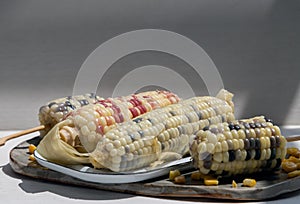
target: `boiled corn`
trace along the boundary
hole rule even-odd
[[[92,151],[100,140],[102,139],[102,135],[110,129],[115,127],[115,123],[119,123],[130,120],[134,117],[145,113],[157,108],[176,103],[180,100],[177,95],[167,91],[150,91],[123,97],[115,98],[113,99],[99,100],[94,104],[90,104],[79,108],[75,110],[69,115],[67,119],[62,121],[54,126],[43,139],[37,147],[40,154],[50,161],[62,164],[70,164],[87,163],[87,154],[85,153]]]
[[[134,120],[116,125],[115,128],[105,134],[103,140],[99,142],[95,150],[91,153],[90,158],[91,163],[97,168],[105,167],[113,171],[126,171],[148,166],[153,162],[158,160],[164,155],[171,155],[176,154],[183,155],[188,153],[190,137],[197,131],[211,124],[216,124],[221,122],[234,120],[232,98],[232,94],[223,90],[215,97],[196,97],[152,111],[134,119]],[[223,98],[226,95],[228,102],[217,97]]]
[[[72,120],[74,127],[66,126],[61,128],[60,133],[61,138],[69,144],[73,146],[78,146],[82,145],[86,151],[90,152],[94,150],[98,141],[100,141],[103,135],[111,129],[115,127],[117,123],[121,123],[129,120],[154,109],[160,108],[171,104],[179,102],[179,98],[175,94],[165,91],[153,91],[139,94],[135,94],[127,97],[112,99],[100,100],[95,104],[91,104],[74,111],[68,119]],[[79,140],[75,140],[78,134]]]
[[[63,120],[68,116],[74,111],[79,108],[86,105],[98,103],[105,107],[110,106],[114,103],[126,103],[126,104],[130,111],[129,115],[132,117],[135,117],[145,112],[145,109],[153,109],[171,104],[176,103],[180,100],[177,95],[167,91],[149,91],[130,95],[125,97],[121,97],[105,99],[95,95],[94,93],[75,96],[70,96],[63,98],[57,99],[49,102],[45,105],[40,108],[39,113],[39,118],[40,124],[46,126],[41,132],[42,136],[46,134],[53,126]],[[110,118],[107,118],[108,122],[111,122]]]
[[[197,132],[195,140],[191,142],[190,151],[196,168],[198,168],[202,174],[207,174],[227,175],[236,174],[251,173],[266,170],[278,169],[286,154],[286,139],[281,134],[279,127],[272,124],[273,123],[262,116],[244,120],[234,121],[230,123],[222,123],[209,126]]]

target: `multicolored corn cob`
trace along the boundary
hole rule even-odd
[[[41,141],[37,148],[39,153],[50,161],[62,164],[75,164],[88,163],[88,156],[87,152],[93,151],[97,144],[102,138],[103,134],[115,126],[115,123],[119,123],[130,120],[134,117],[157,108],[165,106],[169,104],[176,103],[180,100],[176,95],[167,91],[150,91],[123,97],[111,99],[100,100],[95,103],[84,106],[72,111],[69,115],[67,119],[63,120],[54,126]]]
[[[57,99],[49,102],[45,105],[41,107],[38,114],[39,118],[40,124],[45,126],[45,128],[41,131],[41,135],[45,135],[52,127],[64,119],[72,112],[76,109],[83,106],[96,103],[98,100],[102,100],[104,99],[92,93],[91,94],[87,94],[75,96],[70,96],[63,98]]]
[[[104,135],[103,139],[99,142],[96,148],[90,155],[90,162],[97,168],[107,168],[115,172],[126,171],[148,166],[153,162],[163,158],[174,157],[179,158],[188,153],[189,149],[189,141],[191,136],[199,130],[211,124],[234,120],[232,98],[232,94],[223,89],[217,97],[196,97],[182,101],[180,103],[167,106],[163,108],[157,109],[142,115],[131,121],[118,124]],[[223,100],[225,98],[228,100]]]
[[[151,91],[132,95],[127,97],[112,99],[100,100],[95,104],[91,104],[74,111],[68,119],[72,120],[74,127],[67,126],[61,128],[60,133],[61,138],[70,145],[79,147],[81,144],[86,151],[90,152],[94,150],[97,144],[106,132],[115,127],[117,123],[120,123],[131,120],[131,119],[155,109],[179,102],[178,96],[167,91]]]
[[[202,174],[230,175],[241,174],[278,169],[286,154],[286,141],[285,137],[281,135],[281,132],[278,126],[274,125],[271,121],[266,119],[262,116],[249,119],[227,122],[209,126],[197,132],[195,138],[190,147],[190,151],[194,162],[195,167],[199,169]]]
[[[146,106],[151,106],[152,110],[154,108],[165,106],[171,103],[177,103],[179,100],[178,96],[170,92],[166,91],[149,91],[131,95],[124,97],[119,97],[112,99],[111,98],[107,99],[102,98],[92,93],[91,94],[87,94],[75,96],[70,96],[54,100],[41,107],[39,111],[39,118],[40,124],[46,126],[41,132],[41,136],[45,135],[52,127],[63,120],[68,116],[75,110],[81,107],[91,104],[99,103],[105,106],[111,106],[112,103],[122,103],[126,102],[128,107],[130,111],[131,118],[139,115],[143,113],[145,108],[142,103],[147,100],[147,104],[145,103]]]

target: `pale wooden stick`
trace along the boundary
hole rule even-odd
[[[41,125],[39,126],[25,130],[9,135],[4,137],[0,138],[0,146],[4,145],[6,142],[7,141],[11,139],[15,138],[31,133],[44,129],[46,127],[43,125]]]

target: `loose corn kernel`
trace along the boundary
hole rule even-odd
[[[288,161],[295,163],[300,163],[300,159],[295,157],[296,156],[290,156],[288,159]]]
[[[286,172],[288,173],[293,171],[296,170],[297,170],[297,164],[293,163],[295,162],[286,161],[284,162],[282,162],[282,169]]]
[[[28,148],[29,149],[29,153],[32,154],[34,154],[32,153],[36,150],[36,146],[32,144],[30,144]]]
[[[254,187],[256,184],[256,180],[254,179],[249,179],[247,178],[243,180],[243,186],[250,187]]]
[[[220,182],[216,179],[204,179],[204,184],[208,186],[212,186],[220,184],[218,183]]]
[[[296,170],[288,173],[288,178],[292,178],[295,177],[300,176],[300,170]]]
[[[287,154],[292,156],[296,156],[296,155],[298,152],[299,151],[298,148],[294,147],[291,147],[287,148]]]
[[[232,186],[233,188],[237,188],[237,184],[233,179],[232,181]]]
[[[36,160],[33,154],[30,154],[29,159],[29,160],[34,161]]]
[[[179,184],[185,184],[186,182],[185,176],[181,175],[182,176],[178,176],[174,178],[174,183]]]
[[[203,175],[198,171],[196,172],[192,172],[191,177],[192,180],[200,180],[201,179]]]
[[[169,179],[172,181],[178,176],[182,175],[181,174],[179,170],[171,170],[169,173]]]

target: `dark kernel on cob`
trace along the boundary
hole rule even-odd
[[[261,147],[261,143],[259,138],[255,138],[255,147],[256,149],[260,149]]]
[[[276,135],[275,138],[276,146],[277,148],[280,147],[280,136]]]
[[[250,142],[248,138],[245,138],[244,141],[244,146],[245,150],[249,150],[250,148]]]
[[[251,128],[249,124],[250,123],[243,123],[243,124],[246,129],[250,129]]]
[[[257,128],[261,128],[261,123],[257,122],[255,124],[256,129]]]
[[[230,175],[250,173],[265,171],[272,171],[279,168],[286,154],[286,141],[285,137],[281,135],[279,128],[271,123],[266,121],[264,117],[261,116],[248,119],[226,123],[218,124],[218,133],[216,134],[212,130],[211,126],[206,130],[202,130],[196,133],[196,136],[190,146],[190,152],[193,159],[193,164],[203,174]],[[203,161],[199,153],[201,150],[201,155],[205,155],[208,152],[204,151],[206,146],[214,147],[214,149],[210,149],[210,153],[212,156],[212,164],[209,169],[208,158]],[[235,133],[237,125],[240,127],[237,134]],[[214,140],[209,141],[208,137],[217,138]],[[222,144],[224,143],[228,144],[224,146],[218,144]]]
[[[267,122],[273,123],[273,120],[269,119],[266,119],[266,123]]]
[[[234,129],[236,130],[240,130],[242,128],[238,125],[234,125]]]
[[[254,138],[250,138],[249,140],[250,144],[250,149],[255,149],[255,139]]]
[[[274,148],[276,147],[276,140],[274,136],[271,136],[270,139],[270,144],[271,146],[269,147]]]
[[[234,130],[235,128],[234,124],[232,123],[228,125],[228,126],[230,130]]]
[[[203,128],[204,131],[209,130],[209,126],[207,126]]]
[[[261,150],[260,149],[256,149],[255,152],[254,160],[255,159],[256,160],[260,160],[261,156]]]
[[[271,160],[275,159],[276,155],[276,148],[271,148],[271,154],[270,158]]]
[[[256,127],[254,123],[249,123],[250,127],[250,128],[254,129]]]
[[[228,151],[229,155],[229,160],[230,162],[235,160],[235,151],[234,150],[230,150]]]

